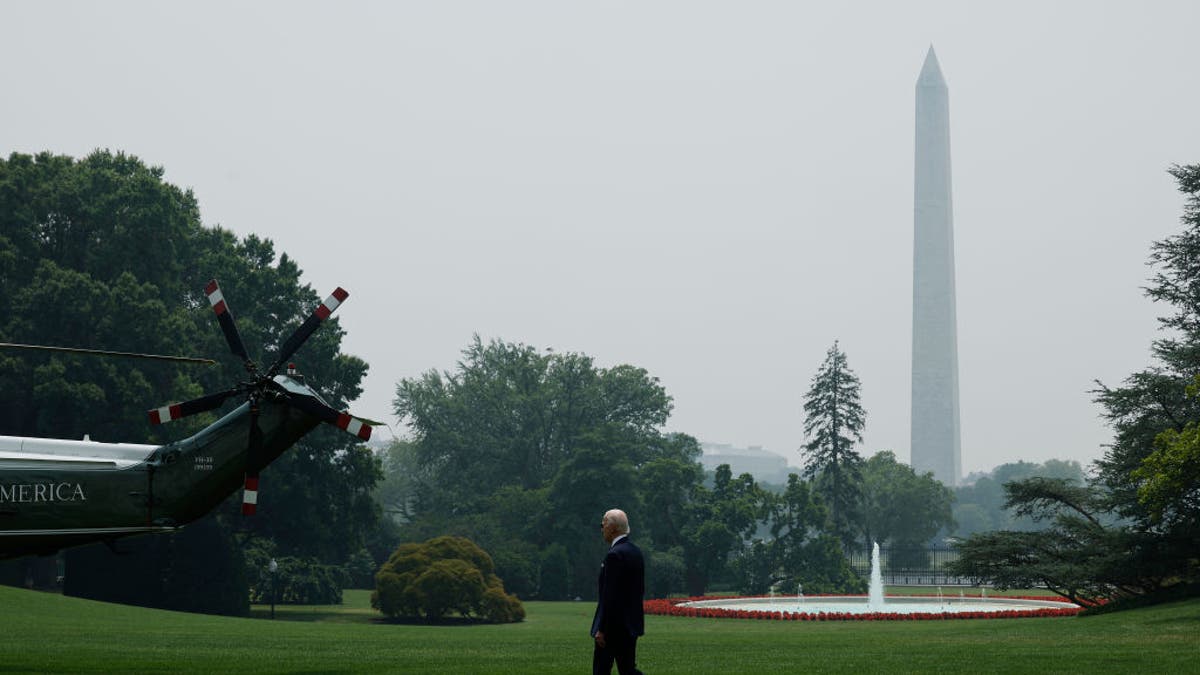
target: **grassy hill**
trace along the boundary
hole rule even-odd
[[[348,591],[343,607],[278,607],[276,621],[265,620],[266,608],[257,608],[253,619],[202,616],[113,605],[0,586],[0,672],[230,672],[549,673],[588,672],[592,648],[587,634],[593,608],[590,603],[526,603],[528,618],[521,624],[450,626],[397,625],[377,622],[363,591]],[[639,645],[639,666],[648,673],[835,672],[1112,673],[1200,671],[1200,599],[1087,618],[843,623],[714,620],[647,616],[647,636]]]

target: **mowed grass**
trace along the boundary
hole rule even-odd
[[[252,619],[211,617],[106,604],[0,586],[0,672],[89,672],[468,673],[588,673],[592,647],[587,633],[593,609],[591,602],[526,603],[527,619],[521,624],[433,626],[382,623],[369,607],[366,591],[347,591],[345,605],[325,607],[276,607],[276,621],[267,620],[268,607],[256,607]],[[648,673],[867,672],[1077,673],[1200,672],[1200,599],[1086,618],[896,622],[797,622],[647,617],[647,635],[639,644],[639,666]]]

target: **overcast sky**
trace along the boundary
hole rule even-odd
[[[829,347],[838,339],[860,379],[867,416],[863,454],[888,448],[909,459],[914,86],[928,47],[935,47],[950,90],[964,472],[1018,460],[1097,459],[1110,436],[1089,393],[1095,378],[1113,384],[1147,364],[1160,309],[1143,296],[1150,243],[1180,230],[1181,198],[1166,168],[1200,161],[1200,2],[825,2],[412,2],[408,3],[0,2],[0,152],[86,154],[98,147],[124,151],[165,169],[167,180],[197,194],[204,223],[268,237],[298,261],[321,296],[341,284],[352,293],[339,315],[348,335],[343,347],[371,364],[355,414],[389,421],[396,382],[431,369],[451,369],[473,334],[592,355],[603,367],[630,362],[658,377],[676,402],[668,427],[713,442],[763,446],[801,464],[802,397]]]

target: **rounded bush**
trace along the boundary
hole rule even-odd
[[[376,574],[376,585],[371,605],[390,618],[413,618],[422,617],[428,621],[443,620],[454,613],[466,618],[498,623],[522,621],[524,617],[523,606],[515,596],[504,592],[503,583],[495,574],[492,558],[471,541],[462,537],[442,536],[420,543],[402,544]]]

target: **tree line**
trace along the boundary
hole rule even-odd
[[[525,598],[591,597],[595,591],[595,569],[604,545],[598,534],[598,515],[618,506],[631,514],[638,542],[648,554],[649,593],[659,596],[675,593],[700,595],[716,586],[755,594],[802,584],[813,592],[853,592],[865,583],[850,567],[846,554],[873,541],[922,545],[951,523],[951,493],[929,475],[919,476],[887,451],[864,461],[855,449],[866,417],[859,402],[858,382],[837,345],[831,349],[806,395],[807,467],[782,486],[759,485],[750,474],[735,475],[727,464],[705,476],[699,443],[691,435],[663,432],[673,401],[655,377],[635,366],[598,367],[592,357],[475,336],[453,370],[433,371],[399,382],[393,408],[413,434],[387,448],[378,498],[404,540],[416,542],[444,533],[469,538],[490,552],[505,586]]]

